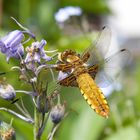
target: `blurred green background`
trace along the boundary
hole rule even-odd
[[[115,16],[113,13],[113,8],[110,7],[107,0],[86,0],[88,1],[80,0],[31,0],[0,0],[0,36],[2,36],[9,31],[14,30],[20,28],[11,20],[11,16],[15,18],[23,25],[28,28],[37,35],[38,40],[41,40],[42,38],[46,39],[48,43],[46,48],[49,50],[57,49],[60,51],[71,48],[71,49],[75,49],[79,53],[83,51],[90,43],[88,36],[94,31],[99,31],[106,20],[108,16]],[[126,140],[140,140],[140,85],[139,87],[140,80],[140,76],[139,49],[135,47],[129,46],[133,59],[128,67],[123,71],[124,75],[121,81],[122,89],[120,90],[113,90],[111,95],[106,96],[110,107],[110,115],[108,119],[105,119],[97,115],[86,103],[81,95],[79,90],[75,88],[62,88],[61,94],[62,98],[62,102],[66,100],[66,106],[68,115],[62,122],[60,126],[55,135],[55,140],[117,140],[121,139]],[[33,129],[31,125],[22,121],[7,113],[3,111],[0,114],[0,120],[3,121],[10,122],[11,117],[15,119],[12,126],[16,129],[17,140],[33,140]],[[56,14],[60,9],[70,7],[80,7],[81,14],[69,16],[66,20],[60,21],[59,22],[60,16],[62,19],[64,15],[60,15],[59,19],[56,18]],[[9,82],[17,89],[26,89],[26,85],[19,82],[16,74],[10,74],[6,76]],[[0,67],[1,71],[5,71],[9,70],[12,66],[18,64],[11,59],[8,65],[5,60],[5,55],[4,57],[1,53],[0,58]],[[23,99],[26,104],[25,104],[29,111],[33,116],[33,107],[31,101],[32,100],[27,97],[25,95]],[[18,112],[14,105],[10,105],[10,103],[0,99],[0,107],[4,106],[14,110]],[[43,133],[43,139],[45,140],[47,133]],[[130,44],[126,42],[121,46],[128,47],[124,44]],[[67,14],[65,9],[62,14]],[[18,94],[17,96],[23,96]],[[139,46],[138,44],[135,45]]]

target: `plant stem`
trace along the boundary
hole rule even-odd
[[[2,107],[1,106],[0,111],[2,110],[10,113],[10,114],[14,115],[19,118],[29,123],[33,124],[34,122],[32,119],[28,118],[26,118],[26,117],[19,114],[9,109]]]
[[[60,124],[54,124],[52,129],[47,139],[48,140],[52,140],[55,133]]]
[[[40,125],[39,120],[39,113],[36,107],[35,106],[34,113],[34,122],[35,120],[34,125],[34,140],[40,140],[40,137],[37,137]]]
[[[42,135],[43,132],[47,123],[49,118],[50,112],[47,114],[47,117],[44,116],[45,119],[44,120],[39,130],[38,134],[41,135]]]

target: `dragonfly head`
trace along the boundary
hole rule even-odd
[[[60,53],[59,53],[58,57],[59,61],[67,63],[71,63],[79,59],[79,58],[76,53],[75,51],[71,50],[65,50],[64,52]]]

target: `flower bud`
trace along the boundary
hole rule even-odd
[[[37,107],[39,112],[46,113],[48,112],[50,108],[50,104],[48,98],[47,100],[46,96],[40,95],[37,97]]]
[[[15,140],[16,139],[15,136],[15,132],[12,126],[11,125],[4,122],[0,122],[0,138],[3,140]]]
[[[57,105],[53,107],[50,114],[51,119],[53,123],[58,124],[62,119],[64,117],[65,109],[64,105]]]
[[[13,100],[15,98],[16,94],[14,88],[9,84],[5,82],[0,82],[0,97],[6,100]]]

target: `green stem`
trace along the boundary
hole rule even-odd
[[[60,124],[54,124],[52,129],[47,139],[48,140],[53,140],[53,137],[56,131]]]
[[[34,140],[40,140],[40,137],[37,137],[37,136],[39,129],[40,124],[39,121],[39,113],[36,107],[35,106],[34,113],[34,122],[35,120],[34,125]]]
[[[41,136],[45,128],[49,118],[50,112],[46,115],[48,116],[44,119],[42,126],[40,128],[40,132],[39,132]],[[44,115],[44,117],[45,117],[45,116]]]

